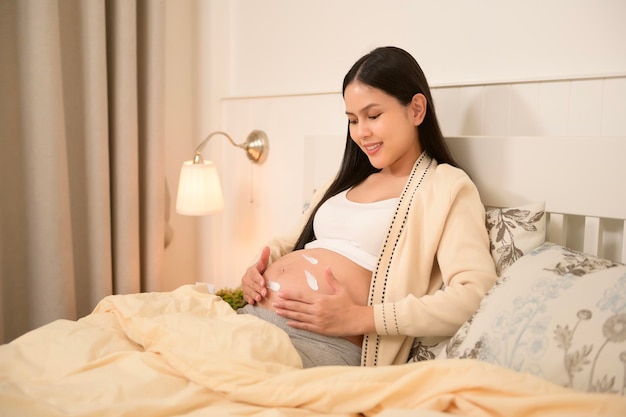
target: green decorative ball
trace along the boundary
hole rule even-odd
[[[238,287],[234,289],[228,288],[224,288],[217,291],[216,295],[222,298],[226,302],[235,310],[243,307],[247,304],[244,299],[243,294],[241,287]]]

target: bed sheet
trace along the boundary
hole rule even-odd
[[[537,378],[473,360],[438,360],[375,368],[345,367],[321,367],[302,370],[299,357],[283,331],[252,316],[236,314],[224,301],[196,286],[188,285],[171,292],[111,296],[102,300],[93,313],[77,321],[59,320],[35,330],[0,348],[0,416],[118,416],[122,415],[187,416],[225,415],[232,416],[373,416],[398,417],[407,415],[428,417],[446,415],[483,416],[626,416],[626,399],[615,395],[579,393]]]

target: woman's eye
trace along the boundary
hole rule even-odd
[[[373,115],[368,117],[370,120],[374,120],[378,118],[381,115],[379,114],[375,114],[377,115]]]
[[[349,119],[349,123],[350,125],[354,125],[358,122],[355,120]]]

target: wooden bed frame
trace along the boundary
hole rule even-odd
[[[455,158],[473,179],[480,191],[484,204],[489,207],[512,207],[534,202],[545,202],[547,215],[547,240],[574,249],[620,262],[626,261],[626,137],[513,137],[501,136],[477,137],[468,136],[445,138]],[[346,137],[330,136],[310,136],[305,139],[305,170],[304,189],[307,194],[336,172]]]

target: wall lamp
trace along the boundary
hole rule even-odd
[[[176,206],[177,213],[185,215],[206,215],[221,210],[223,206],[223,199],[221,186],[216,167],[211,161],[204,161],[201,154],[208,141],[215,135],[225,136],[233,146],[244,149],[249,160],[257,164],[262,164],[267,158],[269,150],[269,144],[267,136],[263,131],[253,130],[248,136],[245,142],[237,145],[227,133],[220,131],[216,131],[209,134],[204,141],[199,144],[195,150],[193,160],[184,162],[180,173]]]

